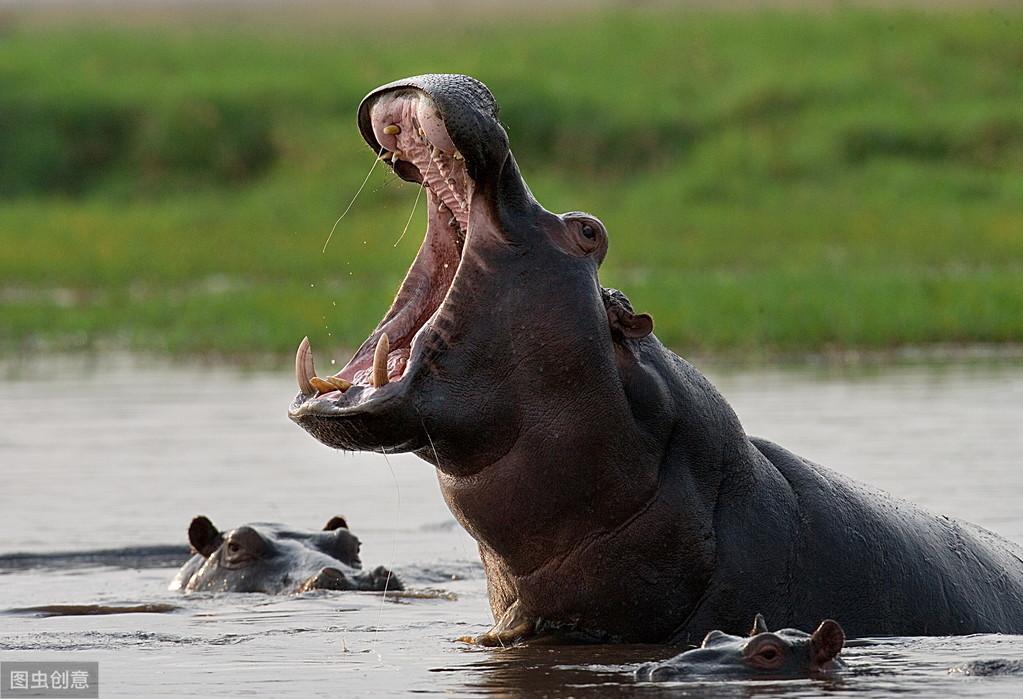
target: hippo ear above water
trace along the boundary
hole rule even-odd
[[[649,314],[636,314],[628,298],[620,290],[609,288],[602,288],[602,297],[612,333],[616,338],[640,339],[650,334],[653,329],[653,320]]]
[[[810,645],[812,662],[818,666],[824,665],[835,658],[843,648],[845,639],[844,631],[838,623],[830,619],[825,619],[811,636]]]
[[[653,330],[653,322],[652,317],[648,314],[619,313],[609,317],[613,330],[625,338],[634,339],[640,339],[650,334]]]
[[[756,635],[769,632],[764,616],[760,613],[757,613],[752,628],[749,633],[750,638]]]
[[[223,538],[220,532],[207,517],[201,515],[194,518],[190,524],[188,534],[190,544],[197,552],[207,558],[220,547],[223,542]]]
[[[346,520],[343,516],[338,515],[331,518],[326,524],[323,529],[325,531],[331,531],[342,528],[347,529],[349,528]]]

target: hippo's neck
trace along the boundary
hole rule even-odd
[[[567,430],[537,448],[511,450],[498,461],[468,477],[439,472],[443,494],[453,514],[480,544],[495,618],[515,602],[536,616],[629,640],[658,641],[674,636],[714,587],[721,554],[733,555],[717,528],[734,537],[736,526],[755,528],[762,512],[770,512],[775,491],[784,495],[785,483],[764,458],[749,467],[752,448],[731,408],[700,373],[655,342],[647,343],[626,379],[630,413],[609,430]],[[637,634],[635,618],[656,619]],[[736,515],[737,502],[747,516]]]

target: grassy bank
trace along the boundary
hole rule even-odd
[[[321,348],[355,345],[379,319],[418,245],[424,220],[420,209],[407,236],[395,246],[416,194],[380,169],[323,254],[323,240],[373,161],[354,129],[354,111],[364,92],[397,76],[430,71],[469,72],[485,80],[499,97],[514,150],[537,197],[553,210],[587,209],[605,219],[613,240],[601,280],[626,291],[639,309],[654,314],[659,337],[685,351],[752,353],[913,344],[1023,341],[1023,17],[1023,13],[957,10],[932,15],[867,11],[680,13],[665,10],[560,16],[543,23],[478,17],[455,26],[422,22],[379,29],[368,23],[269,32],[252,26],[76,28],[8,25],[0,48],[0,352],[41,346],[68,351],[115,341],[131,348],[182,353],[290,352],[305,333]]]

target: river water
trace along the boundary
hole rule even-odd
[[[172,612],[77,616],[0,612],[0,660],[98,660],[102,697],[197,696],[387,696],[411,693],[462,696],[595,696],[669,693],[674,696],[1023,696],[1023,676],[972,677],[948,670],[971,660],[1023,657],[1023,636],[881,639],[845,649],[849,669],[826,681],[692,683],[661,686],[636,684],[631,674],[637,663],[674,654],[664,647],[525,647],[493,650],[468,647],[452,639],[485,630],[490,620],[483,578],[473,543],[447,513],[431,467],[410,456],[344,455],[322,446],[289,422],[285,409],[296,391],[289,373],[166,364],[134,356],[89,362],[54,359],[0,366],[0,562],[0,609],[9,610],[48,605],[172,605]],[[942,513],[974,521],[1023,543],[1023,362],[858,367],[825,366],[761,370],[712,369],[707,372],[738,412],[748,432]],[[420,599],[384,599],[379,594],[334,592],[278,597],[232,594],[183,597],[166,589],[178,559],[173,552],[139,560],[83,560],[63,553],[186,543],[186,526],[195,514],[205,514],[224,530],[251,521],[277,521],[315,530],[334,514],[343,514],[363,543],[362,558],[368,566],[389,565],[413,588],[455,593]],[[14,566],[8,553],[40,553],[34,561]]]

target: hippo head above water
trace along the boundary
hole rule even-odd
[[[169,589],[187,592],[259,592],[269,594],[301,592],[317,589],[342,590],[401,590],[401,583],[386,569],[379,567],[367,573],[363,572],[359,556],[360,542],[349,530],[343,517],[332,517],[322,531],[302,531],[271,523],[251,523],[222,533],[206,516],[197,516],[190,524],[188,534],[195,555],[181,567]]]
[[[812,635],[795,629],[768,630],[763,615],[757,614],[753,627],[748,637],[732,636],[716,630],[708,633],[700,647],[690,650],[664,662],[647,664],[637,669],[636,678],[641,681],[675,681],[702,677],[753,679],[787,679],[818,676],[845,666],[838,656],[845,642],[845,636],[840,624],[831,620],[824,620]]]
[[[489,467],[510,451],[534,418],[542,414],[556,432],[559,422],[578,439],[584,438],[572,414],[551,415],[549,404],[570,405],[579,391],[584,391],[609,414],[628,410],[619,386],[608,378],[630,364],[614,347],[614,339],[641,337],[653,329],[648,316],[636,316],[626,302],[606,308],[606,296],[597,279],[597,270],[607,251],[608,235],[601,221],[586,213],[550,214],[534,199],[520,174],[497,116],[497,103],[485,85],[467,76],[435,75],[409,79],[383,86],[366,97],[359,110],[359,129],[374,152],[384,153],[397,176],[425,186],[428,222],[424,241],[389,311],[344,368],[326,379],[316,378],[309,343],[303,342],[295,361],[300,392],[290,411],[292,419],[328,445],[347,450],[414,451],[451,477],[463,477]],[[548,341],[550,353],[535,353],[538,338]],[[589,437],[607,441],[606,431],[597,428]],[[592,354],[594,345],[607,348],[598,358]]]

